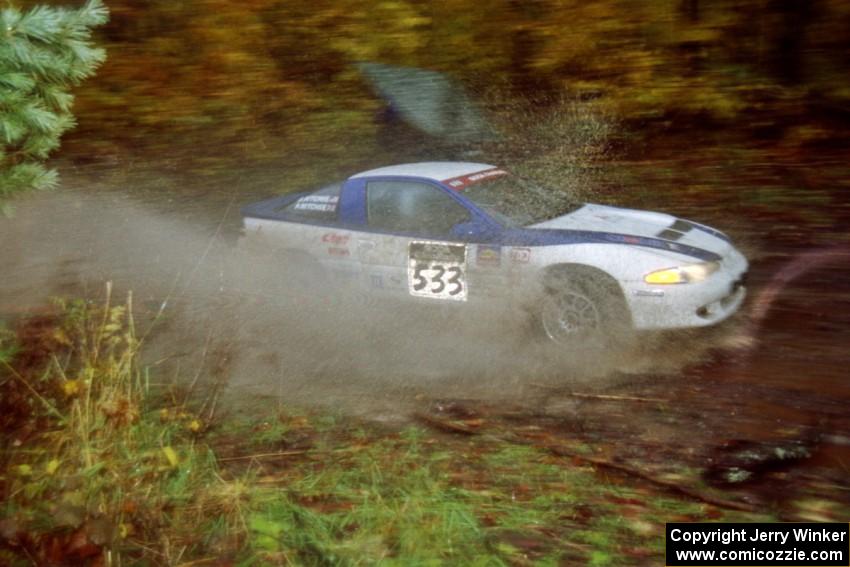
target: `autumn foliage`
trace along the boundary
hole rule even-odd
[[[497,100],[508,104],[519,94],[528,108],[539,108],[565,97],[594,101],[629,125],[648,131],[733,129],[751,139],[803,144],[837,135],[848,118],[847,52],[850,33],[850,7],[839,0],[772,2],[761,0],[708,2],[697,0],[579,2],[575,0],[546,0],[542,2],[441,2],[337,0],[302,1],[256,0],[239,3],[214,0],[132,2],[116,0],[110,3],[112,19],[101,35],[110,57],[96,80],[86,84],[77,104],[81,126],[74,135],[75,148],[87,147],[86,158],[95,161],[126,152],[153,150],[162,155],[286,159],[292,157],[322,159],[341,143],[349,154],[365,153],[373,144],[383,104],[355,66],[363,61],[418,67],[446,73],[482,96],[497,89]]]

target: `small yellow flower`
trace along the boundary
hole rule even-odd
[[[66,396],[71,397],[79,393],[82,388],[80,380],[68,380],[62,383],[62,388]]]
[[[198,419],[192,419],[187,426],[189,430],[195,433],[200,432],[203,428],[203,423]]]

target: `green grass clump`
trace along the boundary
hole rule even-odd
[[[53,331],[54,350],[43,367],[26,375],[4,363],[10,381],[29,392],[30,420],[12,433],[20,439],[4,447],[2,487],[5,560],[24,556],[41,563],[60,562],[77,563],[102,555],[115,564],[135,560],[148,560],[158,564],[176,564],[180,559],[222,546],[222,538],[239,538],[242,533],[241,506],[245,495],[237,483],[224,483],[217,474],[216,458],[208,447],[195,441],[196,421],[175,418],[153,406],[146,376],[137,364],[141,342],[134,331],[131,303],[113,306],[107,302],[101,307],[82,301],[58,302],[62,317]],[[199,526],[217,526],[218,537],[199,537]]]

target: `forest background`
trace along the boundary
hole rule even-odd
[[[271,160],[280,165],[325,159],[349,174],[352,166],[382,152],[385,106],[358,68],[359,61],[411,66],[442,72],[459,81],[489,109],[503,107],[534,113],[566,98],[587,103],[617,120],[614,143],[631,155],[681,151],[681,140],[708,147],[732,143],[763,148],[788,156],[812,149],[846,147],[850,112],[850,4],[839,0],[686,0],[581,2],[575,0],[477,1],[251,0],[236,3],[223,0],[151,1],[112,0],[110,22],[96,32],[109,57],[96,76],[75,90],[78,127],[63,139],[63,153],[78,163],[125,163],[128,156],[166,159],[176,169],[202,170],[206,167]]]

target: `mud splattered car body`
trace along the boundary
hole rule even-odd
[[[338,184],[307,193],[285,195],[243,207],[245,237],[326,271],[333,280],[355,282],[371,293],[410,300],[460,306],[486,302],[523,309],[535,316],[550,339],[559,341],[612,324],[638,329],[663,329],[712,325],[732,315],[744,301],[747,261],[721,231],[662,213],[570,202],[561,192],[543,189],[492,165],[463,162],[427,162],[386,167],[359,173]]]

